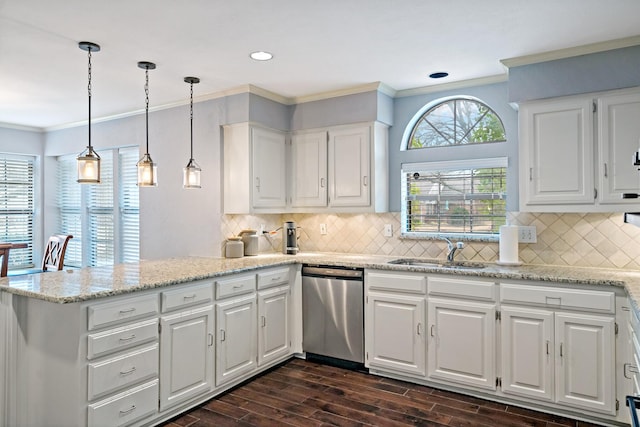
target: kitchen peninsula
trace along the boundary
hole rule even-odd
[[[626,421],[626,413],[615,405],[633,384],[628,380],[633,358],[633,340],[640,298],[640,273],[631,271],[530,265],[507,267],[486,263],[469,269],[390,264],[394,257],[329,253],[296,255],[267,254],[236,259],[202,258],[180,258],[5,278],[0,282],[2,339],[7,345],[1,354],[3,425],[149,425],[169,418],[302,351],[301,263],[362,267],[366,270],[367,304],[365,319],[367,366],[371,373],[447,388],[499,400],[514,399],[524,406],[612,423]],[[571,387],[592,387],[591,383],[547,390],[555,399],[540,398],[539,407],[528,399],[531,386],[518,381],[519,371],[513,370],[511,384],[505,357],[510,326],[526,337],[527,328],[518,323],[529,313],[556,316],[555,323],[582,324],[571,338],[588,345],[601,343],[612,348],[590,348],[586,353],[596,351],[594,366],[611,377],[606,385],[596,381],[593,398],[571,396]],[[441,344],[446,343],[445,330],[438,329],[451,313],[486,312],[485,305],[491,316],[476,317],[481,323],[465,323],[471,331],[457,331],[459,341],[476,332],[475,326],[489,327],[479,341],[489,363],[477,372],[453,372],[442,364]],[[417,334],[409,345],[412,360],[389,359],[383,336],[375,329],[376,305],[409,295],[417,302]],[[402,289],[409,280],[425,284],[422,291]],[[563,360],[556,363],[556,378],[560,376]],[[545,339],[543,346],[562,349]],[[517,342],[507,349],[518,355]],[[578,399],[585,411],[575,412]],[[401,316],[393,321],[403,328]],[[581,375],[569,372],[570,381]],[[468,352],[477,356],[475,347]],[[566,343],[565,352],[573,350]]]

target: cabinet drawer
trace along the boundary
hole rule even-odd
[[[255,275],[247,275],[243,276],[233,277],[215,281],[216,294],[216,298],[220,299],[243,294],[253,292],[255,291],[256,281]]]
[[[130,424],[135,421],[156,412],[158,396],[158,380],[154,380],[126,392],[88,406],[88,426],[121,426]]]
[[[158,297],[154,294],[150,295],[130,298],[110,303],[98,304],[92,305],[88,307],[88,329],[93,330],[102,327],[122,323],[145,316],[149,316],[158,313]]]
[[[368,290],[400,291],[409,293],[424,294],[426,293],[427,285],[426,277],[421,275],[397,273],[388,273],[366,272],[365,283]]]
[[[553,288],[549,287],[540,287],[516,284],[503,283],[500,285],[501,303],[513,303],[531,305],[539,305],[550,307],[568,309],[591,310],[600,312],[615,313],[615,296],[613,292]]]
[[[257,277],[258,289],[262,289],[283,284],[287,284],[289,280],[290,269],[288,268],[280,268],[275,270],[271,270],[264,272],[258,273]]]
[[[162,292],[161,297],[161,308],[163,313],[179,308],[209,302],[213,300],[213,291],[211,283],[203,283],[203,284],[191,286],[180,289]]]
[[[90,363],[88,369],[88,399],[92,400],[97,397],[104,394],[158,375],[158,363],[159,353],[158,344],[140,350],[97,363]]]
[[[114,351],[120,351],[158,338],[158,323],[156,319],[154,319],[98,333],[88,335],[88,359],[92,359]]]
[[[469,280],[440,277],[428,277],[428,294],[431,296],[448,296],[469,299],[479,300],[496,301],[497,297],[497,287],[494,282],[488,282],[477,280]]]

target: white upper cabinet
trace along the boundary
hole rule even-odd
[[[522,104],[519,112],[520,144],[520,211],[589,212],[622,211],[628,208],[629,204],[638,203],[635,199],[622,199],[622,192],[640,193],[640,173],[633,165],[633,156],[640,146],[640,90],[632,89],[598,94],[592,94],[535,101]]]
[[[327,131],[316,131],[318,132],[294,134],[291,141],[291,207],[327,207]]]
[[[540,101],[520,106],[520,114],[521,204],[532,205],[564,205],[593,203],[594,198],[593,169],[593,122],[591,98],[571,98]]]
[[[599,199],[600,203],[637,203],[637,200],[631,199],[621,200],[621,193],[640,193],[640,173],[632,161],[634,154],[640,147],[640,90],[632,93],[625,93],[603,96],[598,99],[598,144],[600,160],[600,169],[599,180],[600,186]]]
[[[388,127],[376,122],[351,125],[338,126],[310,131],[301,131],[293,134],[291,148],[291,206],[293,212],[388,212]]]
[[[369,126],[349,128],[329,131],[329,167],[330,185],[329,189],[330,205],[338,207],[343,206],[369,206],[371,197],[370,146],[371,139]]]
[[[240,214],[245,213],[276,213],[284,211],[286,207],[286,133],[251,125],[247,122],[224,126],[224,212]]]

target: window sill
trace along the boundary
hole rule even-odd
[[[475,235],[471,234],[449,233],[422,233],[414,232],[408,233],[404,232],[400,234],[399,240],[426,240],[441,241],[445,238],[454,241],[484,242],[491,243],[495,243],[499,242],[499,234],[479,234]]]

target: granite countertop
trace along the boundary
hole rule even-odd
[[[296,255],[285,255],[277,253],[269,253],[256,256],[232,259],[200,257],[173,258],[115,265],[10,277],[0,279],[0,290],[6,292],[56,303],[73,303],[148,289],[163,287],[235,273],[246,272],[264,267],[302,263],[349,266],[398,271],[409,271],[425,273],[442,273],[454,275],[514,280],[525,280],[587,285],[624,287],[634,303],[636,310],[640,310],[640,271],[544,265],[501,266],[494,263],[469,263],[473,265],[483,265],[482,269],[457,269],[394,264],[387,264],[398,256],[363,255],[339,253],[300,253]]]

